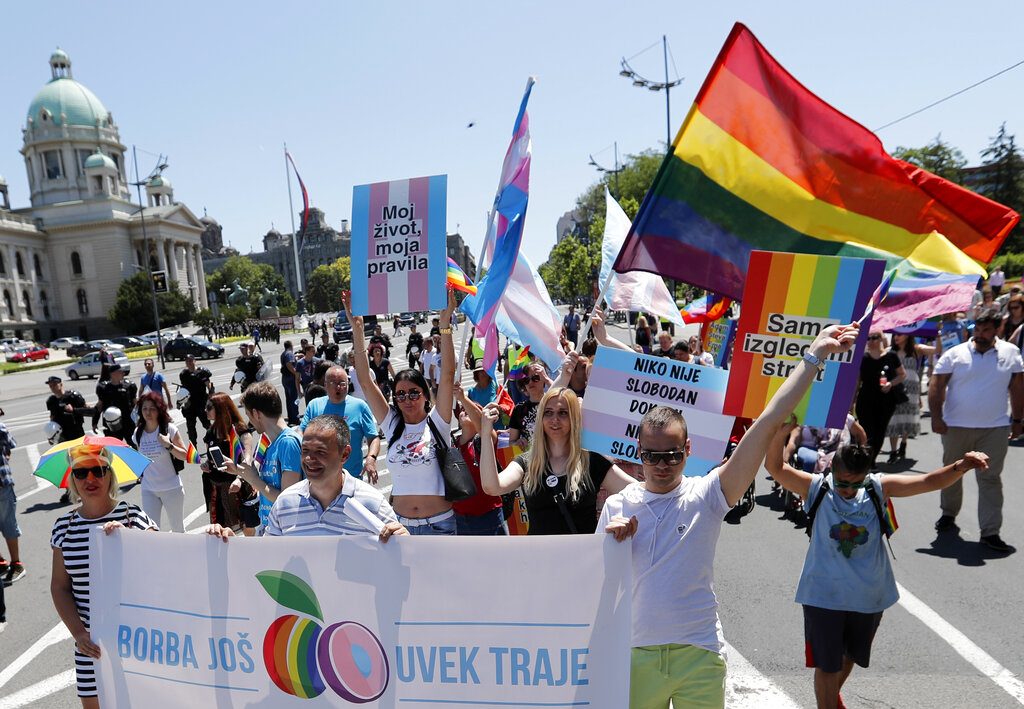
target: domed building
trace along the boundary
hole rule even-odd
[[[22,148],[32,206],[11,209],[6,184],[0,178],[0,328],[6,336],[31,337],[42,342],[70,334],[92,339],[117,333],[105,317],[114,304],[119,283],[145,268],[146,234],[149,244],[148,260],[152,269],[166,271],[167,280],[190,298],[198,309],[208,307],[201,253],[205,225],[185,205],[175,202],[170,180],[159,172],[146,185],[147,206],[142,210],[131,201],[124,146],[112,114],[92,91],[74,79],[69,54],[59,49],[50,56],[51,78],[32,99],[26,116]]]

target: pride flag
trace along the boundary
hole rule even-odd
[[[726,314],[733,300],[711,293],[696,299],[682,308],[680,313],[685,324],[698,323],[702,324],[716,321]]]
[[[514,380],[523,379],[526,375],[526,368],[530,361],[529,356],[529,345],[521,351],[519,355],[512,363],[508,371],[507,379]]]
[[[186,462],[196,464],[200,463],[200,458],[198,452],[193,444],[190,441],[186,453]]]
[[[231,426],[228,437],[228,445],[232,461],[238,463],[242,461],[244,456],[244,447],[236,431],[234,426]]]
[[[528,81],[514,125],[511,142],[506,153],[481,258],[493,250],[487,273],[477,286],[477,294],[466,296],[460,307],[481,333],[491,333],[498,306],[515,269],[519,254],[528,199],[531,158],[531,145],[528,116],[526,109],[534,81],[532,76]],[[486,370],[492,371],[498,357],[497,338],[487,336],[483,365]]]
[[[891,498],[887,498],[885,507],[883,510],[883,521],[882,519],[883,532],[887,538],[897,531],[899,527],[895,512],[894,506]]]
[[[471,280],[458,264],[448,256],[447,261],[447,284],[455,290],[461,291],[473,295],[477,294],[477,287],[473,285]]]
[[[708,75],[646,197],[614,266],[616,271],[645,270],[682,280],[733,298],[741,297],[750,251],[757,250],[886,259],[888,269],[901,264],[916,271],[985,275],[976,261],[989,262],[1020,217],[1013,210],[888,155],[875,135],[816,96],[786,71],[742,24],[736,24]]]
[[[254,451],[253,464],[257,471],[260,471],[268,450],[270,443],[269,439],[266,434],[261,434],[260,438]]]

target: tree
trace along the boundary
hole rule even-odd
[[[942,140],[940,133],[928,144],[919,148],[912,148],[899,146],[892,151],[892,156],[917,166],[957,184],[963,184],[963,170],[967,164],[967,160],[959,149]]]
[[[992,138],[989,146],[981,152],[983,168],[979,171],[983,178],[977,186],[978,191],[991,199],[1009,207],[1020,213],[1024,211],[1024,156],[1015,142],[1015,136],[1007,133],[1005,123],[1000,126],[997,136]],[[1001,252],[1019,252],[1024,250],[1024,228],[1019,222],[1002,246]]]
[[[310,275],[306,285],[306,301],[307,309],[311,312],[333,312],[341,309],[341,292],[350,288],[350,257],[341,257],[331,264],[318,266]]]
[[[155,322],[153,311],[151,286],[148,273],[140,272],[122,282],[118,289],[114,306],[108,313],[108,320],[127,334],[138,334],[153,331]],[[194,307],[189,298],[179,291],[177,282],[169,281],[169,292],[156,294],[160,316],[160,328],[173,327],[189,321],[194,313]]]
[[[223,302],[220,292],[223,288],[231,289],[233,283],[236,278],[240,285],[249,291],[249,317],[257,316],[260,307],[263,287],[278,291],[278,308],[283,315],[295,314],[296,304],[294,297],[288,290],[284,277],[268,264],[258,264],[244,256],[232,256],[218,269],[207,277],[207,290],[218,294],[218,299]]]

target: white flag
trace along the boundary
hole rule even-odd
[[[559,336],[562,325],[562,317],[553,305],[543,280],[524,254],[520,252],[511,277],[500,302],[495,321],[498,331],[514,342],[530,346],[530,351],[546,364],[552,372],[557,371],[564,355],[559,343]]]
[[[660,319],[664,318],[679,328],[685,327],[680,313],[662,277],[656,274],[638,271],[623,273],[612,272],[612,267],[629,231],[630,221],[620,206],[611,196],[606,186],[606,220],[602,248],[601,283],[605,283],[611,274],[612,278],[604,298],[613,310],[625,310],[652,314]]]

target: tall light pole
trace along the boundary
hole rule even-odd
[[[665,91],[666,105],[666,150],[671,151],[672,139],[670,104],[670,89],[682,83],[684,77],[679,77],[674,80],[669,81],[668,64],[668,56],[667,37],[663,34],[662,41],[665,78],[663,82],[655,82],[644,77],[635,71],[629,64],[627,58],[621,58],[619,75],[631,79],[634,86],[647,89],[651,91]]]
[[[621,198],[621,193],[619,189],[618,174],[624,170],[624,167],[620,167],[618,159],[617,145],[617,141],[613,143],[614,149],[614,169],[608,169],[596,162],[592,154],[588,156],[589,158],[589,164],[602,173],[606,173],[614,175],[615,191],[615,197],[617,200]]]
[[[158,164],[145,180],[140,180],[139,176],[136,146],[132,146],[135,177],[135,182],[131,183],[136,187],[139,204],[139,212],[144,242],[144,258],[145,262],[143,266],[148,276],[155,322],[157,339],[156,344],[157,353],[161,364],[161,369],[165,368],[160,327],[158,303],[153,275],[151,268],[150,246],[145,221],[145,205],[142,200],[141,193],[142,184],[147,184],[153,177],[162,173],[168,166],[163,157],[159,158]]]

